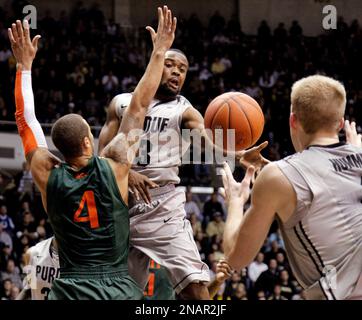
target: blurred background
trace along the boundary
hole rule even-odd
[[[17,134],[14,118],[15,107],[14,100],[15,61],[11,53],[6,30],[15,19],[23,19],[28,14],[22,10],[27,5],[33,5],[37,12],[37,29],[31,35],[41,34],[40,48],[33,66],[33,85],[37,116],[46,134],[50,132],[51,124],[62,115],[73,112],[81,114],[92,126],[93,133],[97,138],[104,123],[108,104],[115,94],[132,91],[145,70],[152,47],[145,25],[156,26],[156,7],[167,3],[179,20],[174,47],[183,50],[189,59],[190,66],[182,94],[203,114],[209,102],[219,94],[230,91],[244,92],[257,100],[264,112],[266,123],[261,141],[268,140],[270,145],[263,153],[269,160],[277,160],[294,152],[290,141],[288,123],[290,104],[290,89],[293,82],[305,76],[317,73],[327,75],[339,80],[345,85],[347,92],[346,118],[362,124],[362,28],[362,2],[358,0],[221,0],[175,1],[130,0],[76,1],[68,0],[0,1],[0,299],[13,299],[22,287],[23,254],[31,246],[53,234],[41,203],[40,195],[25,164],[20,139]],[[213,278],[217,261],[223,256],[222,237],[226,212],[222,197],[218,193],[219,182],[213,165],[184,165],[180,169],[181,185],[187,192],[186,213],[193,226],[195,239],[203,259],[210,267]],[[235,272],[218,293],[216,299],[303,299],[303,293],[290,270],[277,224],[274,223],[261,251],[249,267]],[[325,6],[335,6],[336,24],[333,28],[333,13]],[[243,173],[238,169],[235,176],[241,178]],[[323,21],[333,29],[323,29]],[[55,149],[49,139],[50,150]]]

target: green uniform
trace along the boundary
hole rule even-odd
[[[150,264],[149,273],[149,280],[145,289],[144,294],[144,300],[175,300],[175,294],[171,283],[167,274],[166,269],[158,264],[151,260]]]
[[[59,248],[60,278],[55,280],[48,299],[138,299],[142,298],[142,292],[133,280],[128,274],[127,263],[129,243],[129,220],[128,209],[122,200],[113,172],[107,160],[99,157],[92,157],[89,161],[87,166],[75,173],[65,162],[51,171],[47,187],[47,209],[50,220]]]

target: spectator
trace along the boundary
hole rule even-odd
[[[247,295],[246,289],[244,284],[242,283],[238,283],[236,287],[236,289],[234,295],[232,296],[232,300],[248,300]]]
[[[20,291],[19,287],[18,287],[14,285],[13,285],[11,289],[10,298],[10,300],[16,300],[17,296],[19,295]]]
[[[264,291],[260,290],[262,291],[258,291],[257,294],[257,300],[266,300],[266,296]]]
[[[19,239],[24,235],[28,237],[30,241],[31,245],[34,245],[39,237],[38,233],[36,232],[37,226],[35,223],[34,218],[31,212],[27,211],[28,212],[24,212],[23,217],[22,225],[20,225],[16,233],[17,238],[19,238]]]
[[[117,88],[118,88],[119,81],[117,76],[113,75],[113,72],[110,70],[107,75],[104,75],[102,79],[102,83],[104,87],[104,91],[107,93],[111,93],[113,94],[115,93]]]
[[[201,222],[197,219],[196,214],[192,213],[191,214],[189,218],[191,226],[193,230],[193,232],[194,238],[198,233],[202,233],[202,229]]]
[[[283,296],[281,294],[281,286],[278,284],[277,283],[274,287],[273,294],[267,299],[270,300],[288,300]]]
[[[34,185],[32,175],[30,171],[30,167],[28,163],[29,162],[24,162],[23,165],[23,170],[18,176],[17,180],[19,181],[18,186],[18,191],[20,194],[20,201],[22,201],[27,195],[32,201],[34,197],[33,190],[34,192]]]
[[[275,240],[271,242],[271,249],[265,253],[265,259],[267,262],[271,260],[272,259],[276,259],[277,254],[281,252],[282,253],[285,255],[285,250],[279,246],[278,242]]]
[[[218,201],[218,192],[216,191],[214,191],[211,196],[210,200],[206,201],[204,205],[203,216],[204,214],[205,223],[207,224],[211,219],[214,213],[217,212],[221,213],[222,216],[224,216],[224,213],[221,202]]]
[[[260,251],[257,255],[255,260],[249,265],[248,270],[248,275],[250,279],[254,284],[262,272],[266,271],[268,268],[268,267],[264,262],[264,254],[261,252]]]
[[[2,284],[2,286],[0,292],[0,296],[1,300],[10,300],[11,294],[11,290],[13,286],[13,284],[11,280],[9,279],[5,279]]]
[[[224,73],[226,71],[226,67],[224,63],[223,64],[219,57],[216,57],[213,62],[211,66],[211,71],[214,75],[218,75]]]
[[[214,236],[222,237],[224,230],[225,226],[225,222],[223,221],[221,212],[216,212],[213,214],[213,218],[214,220],[209,222],[206,229],[206,233],[210,238]]]
[[[3,281],[7,279],[10,279],[13,284],[19,288],[22,288],[22,281],[20,276],[20,272],[19,268],[15,266],[15,264],[14,260],[10,259],[9,259],[7,263],[6,270],[1,272],[1,278]]]
[[[190,218],[191,214],[194,214],[199,221],[203,221],[203,217],[198,206],[196,202],[191,199],[193,199],[193,195],[191,191],[187,191],[186,194],[185,210],[187,219],[188,218]]]
[[[11,217],[8,216],[7,211],[7,206],[5,205],[1,205],[0,208],[0,224],[2,224],[3,228],[3,230],[7,232],[10,236],[12,236],[15,228],[15,226]]]
[[[278,281],[279,274],[278,273],[277,267],[277,263],[275,259],[271,259],[269,263],[269,267],[267,271],[262,272],[255,283],[255,287],[256,291],[264,290],[267,294],[271,294],[273,292],[274,288]]]
[[[234,295],[235,290],[236,291],[238,284],[242,282],[241,272],[234,270],[230,279],[227,280],[226,283],[223,299],[226,300],[231,300]]]
[[[296,290],[296,289],[292,283],[289,278],[289,274],[287,270],[284,270],[280,272],[280,278],[279,282],[281,295],[285,297],[286,299],[291,300],[292,296],[295,294]]]
[[[8,233],[4,230],[4,227],[2,223],[0,223],[0,249],[4,248],[6,246],[12,249],[13,247],[13,243],[12,239]]]

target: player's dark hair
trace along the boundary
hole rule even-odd
[[[82,151],[81,146],[85,137],[88,137],[89,135],[88,127],[84,120],[80,115],[76,114],[69,114],[62,117],[55,122],[52,128],[51,133],[52,140],[57,149],[60,151],[65,158],[74,158],[82,155]]]
[[[166,51],[169,51],[176,52],[181,54],[185,56],[186,60],[188,61],[186,54],[181,50],[176,48],[171,48]]]

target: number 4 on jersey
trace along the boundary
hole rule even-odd
[[[90,226],[93,230],[94,229],[99,227],[98,214],[95,201],[94,192],[89,190],[85,191],[82,197],[78,208],[74,215],[74,222],[90,222]],[[87,208],[87,212],[89,214],[86,216],[81,216],[83,209],[86,204]]]

